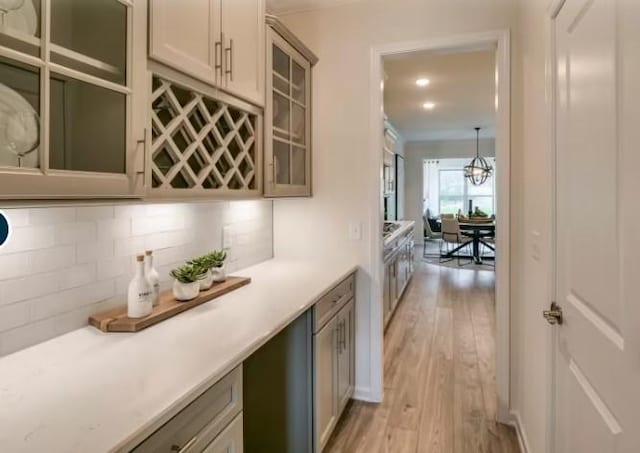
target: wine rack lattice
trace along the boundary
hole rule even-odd
[[[151,111],[152,125],[151,155],[152,185],[153,189],[191,189],[214,190],[253,190],[257,189],[256,115],[158,77],[154,77]]]

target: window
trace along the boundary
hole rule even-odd
[[[10,10],[0,10],[0,153],[0,166],[18,168],[33,172],[48,173],[76,171],[122,175],[126,174],[126,154],[132,78],[129,73],[130,35],[132,2],[127,0],[24,0],[7,2]]]
[[[464,159],[441,159],[437,160],[424,160],[424,191],[425,209],[430,209],[431,215],[440,214],[456,214],[460,211],[467,214],[470,200],[473,204],[473,208],[477,207],[489,215],[495,214],[495,162],[493,158],[489,161],[494,167],[494,173],[482,186],[476,186],[470,183],[464,176],[463,167],[469,163]]]

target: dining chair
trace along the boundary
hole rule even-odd
[[[442,233],[433,231],[426,212],[424,213],[422,218],[423,220],[423,229],[424,233],[423,238],[423,257],[427,257],[427,246],[428,242],[435,241],[441,242],[442,238]]]
[[[442,217],[442,240],[440,252],[440,261],[441,263],[453,260],[453,257],[444,259],[442,258],[443,250],[441,249],[446,248],[447,253],[459,246],[464,244],[464,247],[459,252],[462,250],[468,250],[469,245],[473,242],[472,238],[465,236],[461,233],[460,226],[458,219],[454,218]],[[470,264],[474,261],[472,257],[468,262],[462,262],[460,255],[458,252],[457,257],[459,266]]]
[[[482,238],[482,240],[480,244],[481,248],[481,257],[484,257],[489,250],[484,243],[487,243],[495,248],[495,231],[494,234],[490,236],[486,236]],[[494,249],[493,254],[494,259],[492,260],[483,261],[483,263],[487,264],[488,266],[495,267],[495,251]]]

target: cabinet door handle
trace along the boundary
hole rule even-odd
[[[226,61],[227,67],[226,65],[225,75],[229,75],[229,79],[233,82],[233,47],[233,39],[230,39],[230,42],[229,47],[225,48],[226,57],[227,57]]]
[[[338,323],[336,327],[336,345],[337,353],[340,354],[341,354],[341,339],[340,341],[341,335],[341,323]]]
[[[145,127],[143,138],[136,141],[136,146],[135,151],[137,152],[139,145],[143,145],[143,165],[142,170],[138,170],[135,174],[145,174],[147,165],[146,146],[146,142],[147,130]]]
[[[342,321],[342,331],[341,329],[342,337],[342,350],[346,350],[346,321],[344,318]]]
[[[215,65],[216,77],[218,74],[218,70],[219,72],[220,78],[221,80],[223,75],[222,54],[222,41],[216,41],[215,44],[215,51],[214,49],[215,57]],[[222,35],[221,38],[222,40]]]

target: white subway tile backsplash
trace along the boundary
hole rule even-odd
[[[104,261],[102,260],[97,263],[97,271],[98,279],[101,280],[113,278],[118,277],[124,275],[129,275],[130,265],[128,257],[122,257]]]
[[[0,288],[0,305],[4,305],[37,297],[59,290],[60,286],[60,277],[58,272],[49,272],[51,273],[32,274],[27,277],[9,280],[5,281]]]
[[[2,211],[7,217],[10,223],[13,228],[27,226],[29,223],[29,209],[7,209]]]
[[[35,251],[22,255],[30,259],[30,273],[40,273],[68,267],[72,265],[76,262],[76,248],[72,246],[59,246]]]
[[[34,225],[49,225],[75,222],[76,218],[76,209],[72,207],[52,207],[48,208],[37,208],[29,210],[29,224]]]
[[[97,226],[95,222],[91,222],[85,221],[86,222],[81,222],[57,225],[55,229],[55,235],[56,243],[63,245],[74,244],[92,241],[95,241],[97,237]]]
[[[97,221],[97,236],[98,240],[106,240],[120,238],[125,238],[131,236],[131,219],[125,218],[119,218],[117,219],[103,219]]]
[[[118,258],[119,257],[128,257],[144,253],[145,249],[145,236],[139,236],[137,237],[133,237],[123,238],[115,240],[114,256]]]
[[[42,321],[25,325],[2,333],[2,350],[0,350],[0,355],[6,355],[19,350],[47,340],[57,335],[55,329],[55,319],[51,318]]]
[[[28,305],[18,303],[0,307],[0,331],[9,330],[28,323],[29,317]]]
[[[167,215],[148,217],[132,218],[132,235],[143,235],[151,233],[170,231],[179,230],[184,228],[184,219],[179,213],[175,213],[172,215]]]
[[[127,287],[134,269],[134,255],[152,248],[163,290],[171,287],[170,270],[197,255],[221,248],[223,227],[231,226],[233,244],[227,264],[229,273],[273,257],[272,202],[264,200],[250,201],[151,204],[108,204],[87,206],[3,209],[13,228],[13,234],[9,241],[0,251],[0,355],[4,355],[86,325],[88,315],[125,303]]]
[[[28,254],[24,254],[16,253],[18,254],[0,255],[0,280],[19,277],[28,275],[30,268],[30,263]]]
[[[95,262],[103,260],[109,260],[114,257],[115,245],[114,240],[106,240],[104,241],[100,241],[78,244],[76,247],[76,259],[77,263],[84,263]]]
[[[86,285],[97,280],[97,265],[93,263],[84,264],[78,265],[68,268],[61,272],[60,281],[60,289],[68,289]]]
[[[41,249],[54,246],[55,231],[55,227],[47,225],[39,226],[34,226],[16,227],[12,224],[13,228],[10,240],[0,250],[1,254]]]
[[[85,206],[77,208],[77,221],[86,221],[106,219],[111,219],[115,217],[115,206]]]

